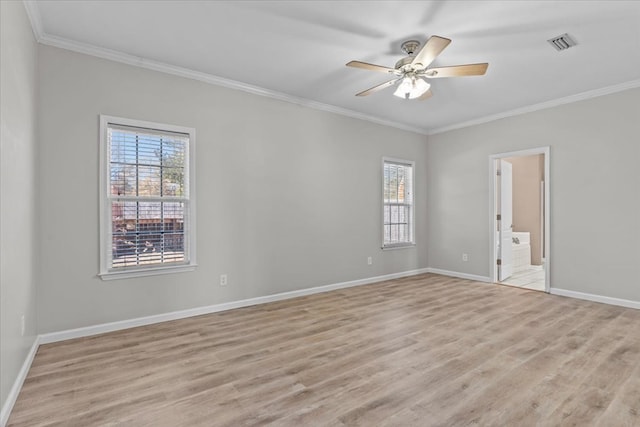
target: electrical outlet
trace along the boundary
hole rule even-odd
[[[227,274],[223,274],[221,275],[220,276],[220,286],[226,286],[228,281],[227,278]]]
[[[367,259],[367,263],[368,265],[372,265],[372,258],[370,255]]]
[[[463,253],[462,256],[462,260],[463,262],[467,262],[469,259],[469,258],[467,253]]]
[[[25,317],[24,313],[21,317],[21,336],[24,336],[25,334]]]

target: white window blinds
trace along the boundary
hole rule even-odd
[[[384,159],[383,166],[383,247],[395,247],[411,245],[415,244],[414,235],[414,191],[413,187],[414,167],[414,162]]]
[[[104,131],[106,140],[105,164],[106,174],[103,188],[105,204],[103,215],[103,260],[102,273],[144,270],[190,264],[191,214],[191,201],[189,172],[190,144],[190,134],[106,122]]]

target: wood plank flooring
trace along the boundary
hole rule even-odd
[[[41,346],[8,422],[10,426],[356,426],[453,426],[476,425],[517,426],[640,426],[640,311],[560,297],[531,291],[428,274],[374,284]]]

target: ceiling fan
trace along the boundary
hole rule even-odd
[[[391,68],[359,61],[350,61],[347,66],[385,73],[395,76],[395,78],[356,94],[356,96],[366,96],[391,86],[400,82],[394,94],[400,98],[424,100],[432,96],[430,85],[426,79],[465,76],[484,75],[488,67],[488,63],[471,64],[429,68],[429,66],[440,53],[450,44],[452,40],[434,35],[430,37],[420,51],[416,53],[421,43],[415,40],[405,41],[401,46],[402,50],[409,55],[395,63],[395,68]]]

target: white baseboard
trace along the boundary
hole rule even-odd
[[[77,338],[84,337],[141,326],[218,312],[254,305],[278,301],[303,296],[374,283],[421,274],[428,273],[427,268],[413,270],[321,286],[225,303],[137,318],[56,332],[48,333],[37,336],[12,387],[7,399],[0,413],[0,427],[5,427],[36,353],[39,345]]]
[[[5,427],[8,421],[10,414],[17,399],[23,384],[26,378],[39,346],[39,336],[36,336],[34,341],[27,355],[15,381],[4,403],[0,412],[0,427]]]
[[[451,271],[434,268],[426,268],[427,272],[437,274],[454,277],[482,282],[491,282],[490,277],[483,276],[470,274]]]
[[[40,344],[44,344],[105,333],[124,329],[217,312],[254,305],[277,301],[335,290],[369,284],[427,273],[437,274],[482,282],[491,282],[489,277],[451,271],[434,268],[424,268],[408,271],[304,289],[248,299],[149,316],[56,332],[44,334],[37,336],[23,364],[4,404],[0,413],[0,427],[5,427]],[[555,295],[575,298],[636,309],[640,309],[640,302],[561,289],[551,288],[550,293]]]
[[[419,269],[384,275],[327,285],[242,300],[160,314],[90,326],[44,334],[40,335],[40,344],[44,344],[105,333],[135,327],[207,314],[238,308],[261,304],[341,289],[421,274],[429,272],[427,268]]]
[[[554,295],[569,297],[574,298],[596,302],[619,306],[636,309],[640,309],[640,301],[636,301],[610,297],[587,293],[555,288],[551,288],[549,292]]]

